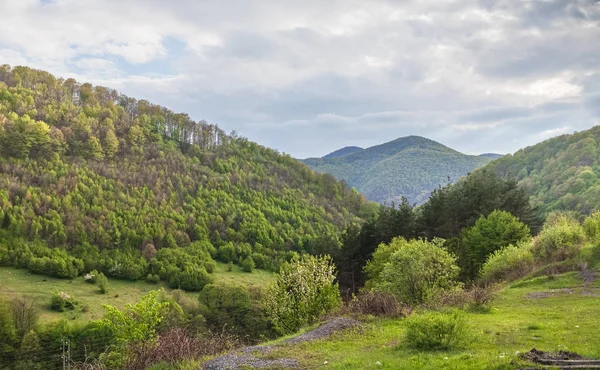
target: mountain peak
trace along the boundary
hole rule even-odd
[[[322,157],[323,158],[335,158],[340,157],[354,153],[364,150],[365,149],[355,146],[347,146],[342,148],[328,154]]]

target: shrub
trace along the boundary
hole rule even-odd
[[[103,273],[99,273],[97,279],[99,290],[101,294],[106,294],[110,290],[109,285],[108,279],[107,278]]]
[[[522,242],[531,240],[531,233],[529,227],[523,223],[517,218],[510,213],[505,211],[495,210],[486,217],[480,217],[472,227],[465,229],[462,233],[462,246],[468,259],[461,264],[466,269],[468,278],[474,278],[487,259],[489,255],[509,245],[515,245]]]
[[[471,336],[469,328],[466,321],[465,314],[460,311],[456,310],[449,312],[431,312],[412,316],[407,321],[406,326],[407,326],[405,338],[406,345],[411,348],[422,350],[445,350],[449,349],[460,348],[467,344]]]
[[[445,292],[439,295],[435,301],[431,302],[427,307],[431,309],[441,309],[445,307],[453,307],[481,311],[489,311],[489,304],[496,295],[499,290],[499,286],[495,284],[485,286],[473,286],[468,289],[464,289],[460,288]]]
[[[540,234],[533,241],[532,253],[538,259],[542,259],[546,262],[565,260],[575,256],[578,252],[585,239],[585,233],[579,222],[575,219],[565,214],[560,214],[548,219]]]
[[[384,292],[394,295],[401,302],[407,305],[417,305],[427,303],[440,293],[459,286],[456,280],[459,270],[456,264],[456,258],[440,247],[441,240],[430,242],[423,240],[412,240],[408,242],[403,239],[395,238],[388,247],[384,243],[378,247],[389,249],[393,247],[397,249],[391,255],[388,261],[375,261],[377,254],[375,254],[373,266],[382,262],[382,269],[374,277],[371,270],[366,270],[370,278],[375,281],[369,283],[373,290]]]
[[[584,230],[588,239],[598,246],[600,246],[600,211],[598,211],[586,218],[583,224]]]
[[[98,281],[97,280],[99,274],[97,270],[93,270],[91,271],[85,275],[84,274],[84,279],[87,283],[94,284]]]
[[[59,312],[63,312],[66,310],[72,310],[76,308],[77,302],[75,298],[64,292],[56,292],[51,298],[51,309]]]
[[[275,330],[282,334],[292,333],[304,325],[312,322],[322,315],[338,307],[340,303],[340,295],[338,286],[335,282],[334,266],[329,256],[316,257],[307,255],[300,257],[296,256],[289,262],[282,265],[276,281],[268,287],[265,299],[266,310]]]
[[[214,272],[216,268],[216,262],[213,260],[208,260],[210,261],[205,261],[203,264],[205,268],[208,273],[214,273]]]
[[[254,259],[253,261],[252,257],[248,256],[243,260],[241,264],[243,271],[247,272],[251,272],[254,270],[255,266]]]
[[[163,319],[168,310],[169,302],[160,302],[158,298],[159,291],[151,291],[142,297],[135,305],[127,304],[122,311],[115,307],[108,305],[103,305],[107,312],[102,322],[112,333],[116,342],[121,344],[126,343],[140,343],[150,340],[155,337],[157,327]]]
[[[146,279],[147,282],[153,284],[157,284],[160,280],[160,278],[158,274],[148,274],[148,275]]]
[[[496,251],[488,257],[486,262],[481,269],[480,274],[480,279],[483,283],[487,283],[499,281],[512,281],[522,277],[531,272],[534,267],[534,258],[531,252],[531,243],[521,243],[517,246],[511,245]]]
[[[358,294],[346,305],[345,312],[349,314],[360,315],[369,315],[389,317],[403,317],[409,309],[401,305],[395,297],[385,293],[370,291],[366,291]]]

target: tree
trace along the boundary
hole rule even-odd
[[[368,284],[375,290],[391,294],[407,305],[420,305],[431,300],[443,291],[452,289],[460,285],[456,281],[460,270],[456,264],[456,258],[442,248],[442,239],[431,242],[422,239],[418,240],[405,241],[404,239],[396,238],[388,245],[383,244],[378,248],[384,248],[385,252],[374,254],[374,260],[371,266],[369,278],[373,280]],[[396,249],[389,257],[388,249]]]
[[[253,259],[251,256],[247,256],[242,262],[242,267],[245,272],[251,272],[254,270],[255,266],[255,264]]]
[[[335,282],[334,266],[329,256],[316,257],[304,255],[300,257],[296,257],[290,262],[282,265],[276,281],[267,288],[265,307],[267,313],[273,324],[275,330],[282,334],[292,333],[302,326],[312,322],[322,315],[338,307],[340,303],[340,296],[338,286]]]
[[[471,279],[475,277],[489,256],[496,251],[501,249],[509,245],[515,245],[532,239],[531,238],[530,228],[510,213],[505,211],[495,210],[486,217],[481,216],[473,226],[464,230],[462,234],[462,246],[468,259],[464,261],[459,261],[460,265],[467,273]]]
[[[97,281],[100,293],[102,294],[106,294],[110,290],[109,283],[107,278],[103,273],[99,273],[97,277]]]
[[[127,304],[122,311],[113,306],[105,305],[106,313],[105,317],[102,321],[112,332],[116,341],[121,344],[128,343],[139,343],[154,339],[156,334],[157,327],[163,319],[168,309],[169,302],[161,302],[158,298],[159,291],[151,291],[142,297],[135,305]]]
[[[10,302],[9,308],[16,331],[17,339],[21,342],[27,333],[34,329],[37,323],[39,314],[34,302],[31,298],[17,297]]]
[[[0,302],[0,363],[10,363],[12,361],[17,343],[17,335],[14,324],[11,317],[10,313],[4,302]]]

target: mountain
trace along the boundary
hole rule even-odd
[[[488,163],[491,159],[480,156],[472,156],[463,154],[434,141],[418,136],[407,136],[386,143],[350,153],[340,156],[306,159],[302,161],[317,171],[329,173],[352,186],[365,195],[368,199],[382,203],[399,203],[404,195],[412,203],[423,203],[434,189],[449,182],[454,182],[475,169]]]
[[[335,246],[339,233],[348,223],[359,220],[357,215],[370,207],[362,196],[327,174],[317,174],[295,159],[232,134],[228,135],[216,125],[194,121],[185,114],[175,113],[164,107],[126,96],[108,88],[56,78],[48,73],[24,67],[12,67],[0,66],[0,265],[12,265],[27,268],[32,272],[61,277],[71,277],[95,269],[113,277],[135,280],[152,275],[184,289],[198,290],[211,279],[207,274],[214,269],[214,259],[276,270],[281,262],[300,252],[322,253]]]
[[[348,146],[337,150],[322,157],[323,158],[333,158],[340,157],[360,151],[364,150],[365,149],[359,147],[353,146]]]
[[[529,194],[532,205],[547,213],[556,210],[569,210],[587,214],[600,209],[600,145],[600,125],[588,130],[569,135],[563,135],[520,150],[512,155],[507,155],[490,163],[486,167],[502,177],[516,179],[519,186]]]
[[[491,160],[494,160],[500,158],[504,156],[503,154],[491,153],[484,153],[479,155],[482,157],[487,158]]]

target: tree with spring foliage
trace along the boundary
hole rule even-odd
[[[339,289],[335,279],[334,267],[330,256],[317,257],[306,255],[294,258],[291,262],[282,265],[276,282],[269,286],[267,290],[265,307],[276,331],[282,334],[293,333],[304,325],[314,322],[320,316],[338,307],[340,303]]]

